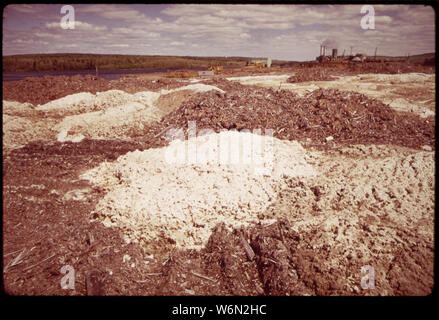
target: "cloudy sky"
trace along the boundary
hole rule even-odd
[[[31,53],[94,53],[162,55],[225,56],[269,57],[276,59],[301,61],[314,59],[319,53],[321,43],[327,39],[337,43],[340,55],[345,49],[348,54],[353,46],[353,52],[373,55],[377,46],[379,55],[411,55],[435,51],[434,9],[419,5],[373,5],[375,13],[375,29],[364,30],[360,24],[366,13],[361,13],[362,5],[162,5],[74,5],[75,29],[65,29],[61,28],[62,5],[9,5],[3,11],[3,55]]]

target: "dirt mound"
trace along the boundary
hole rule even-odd
[[[89,139],[85,138],[80,143],[66,142],[59,142],[55,141],[51,142],[33,141],[21,148],[13,151],[12,155],[16,154],[18,155],[22,154],[27,155],[32,154],[39,158],[43,158],[45,154],[50,154],[52,157],[73,158],[71,159],[83,157],[87,163],[89,157],[95,157],[100,160],[95,164],[97,164],[105,160],[115,160],[122,155],[136,150],[151,147],[149,146],[135,141],[115,139],[109,140],[103,140]],[[50,166],[50,162],[45,164]]]
[[[435,67],[419,64],[400,62],[390,62],[369,61],[360,63],[349,62],[347,63],[315,63],[317,62],[300,64],[298,67],[294,68],[294,71],[306,72],[315,69],[324,70],[331,74],[338,75],[354,75],[364,73],[386,74],[417,73],[425,73],[430,74],[435,73]]]
[[[58,138],[59,141],[71,140],[72,141],[80,139],[79,136],[98,139],[105,138],[128,138],[133,136],[137,132],[141,132],[143,128],[152,122],[160,120],[167,110],[164,108],[158,109],[155,105],[159,97],[168,95],[181,91],[189,91],[197,93],[213,90],[223,93],[225,92],[213,86],[202,84],[193,84],[169,90],[162,90],[158,92],[145,91],[131,94],[118,90],[111,90],[94,95],[87,93],[87,98],[83,100],[82,96],[86,93],[81,93],[69,96],[63,98],[49,103],[38,108],[39,109],[56,111],[59,117],[59,105],[64,116],[66,112],[74,114],[67,116],[57,125],[53,129],[59,133]]]
[[[407,73],[419,72],[420,73],[429,73],[427,74],[435,73],[435,67],[421,65],[401,62],[368,62],[364,63],[356,63],[350,64],[346,71],[353,74],[364,73],[394,74]]]
[[[291,83],[295,83],[313,81],[330,81],[342,76],[351,76],[361,74],[392,74],[415,73],[435,74],[435,68],[421,65],[404,63],[382,62],[365,62],[363,63],[355,63],[337,64],[339,65],[329,63],[317,64],[312,64],[307,67],[303,67],[303,66],[293,69],[294,75],[288,78],[287,82]]]
[[[162,94],[157,100],[155,104],[155,105],[162,113],[163,114],[167,114],[179,108],[183,102],[190,99],[190,97],[194,95],[194,92],[191,90],[180,90],[178,91],[173,92],[166,94]]]
[[[425,118],[435,114],[435,94],[436,90],[434,74],[418,73],[390,74],[378,74],[371,73],[367,74],[362,74],[346,76],[335,76],[329,81],[309,81],[297,83],[286,83],[279,81],[273,83],[267,82],[260,84],[264,87],[270,87],[274,89],[286,89],[303,96],[314,90],[320,89],[335,89],[348,92],[357,92],[366,95],[371,98],[375,98],[397,111],[406,112],[410,112]],[[247,83],[258,83],[257,78]],[[307,76],[307,73],[303,73],[298,76]],[[310,69],[311,74],[314,69]]]
[[[119,80],[113,80],[108,83],[111,89],[123,90],[129,93],[135,93],[141,91],[148,91],[169,90],[177,88],[182,86],[182,82],[178,80],[174,79],[170,79],[164,78],[152,80],[150,79],[144,79],[141,77],[124,77]]]
[[[142,91],[154,91],[162,89],[172,89],[182,86],[181,82],[173,79],[164,79],[154,80],[128,77],[117,80],[109,81],[89,75],[84,76],[76,75],[71,77],[65,76],[56,76],[30,77],[23,80],[3,82],[3,100],[17,101],[23,103],[27,102],[36,105],[41,105],[60,98],[70,95],[83,92],[88,92],[93,94],[110,90],[121,90],[131,94]]]
[[[146,106],[140,103],[130,102],[117,107],[109,108],[103,111],[90,112],[72,116],[67,116],[58,124],[53,129],[58,132],[58,141],[74,140],[81,136],[97,139],[114,138],[129,138],[133,131],[139,131],[143,130],[144,126],[151,122],[160,120],[160,114],[159,110],[152,106]]]
[[[3,134],[3,147],[10,148],[19,147],[33,140],[52,140],[56,139],[61,142],[66,141],[78,142],[85,137],[92,138],[120,138],[129,137],[133,131],[143,130],[144,126],[153,121],[158,121],[164,113],[152,106],[161,94],[154,92],[142,92],[131,94],[118,90],[110,90],[95,95],[87,92],[76,93],[50,102],[44,105],[36,107],[28,103],[22,103],[4,101]]]
[[[284,223],[260,224],[243,230],[234,228],[232,230],[221,223],[216,226],[213,230],[206,247],[199,251],[188,250],[184,251],[178,250],[173,251],[166,263],[160,270],[163,276],[158,285],[161,294],[168,295],[197,295],[202,292],[206,295],[250,295],[254,296],[267,295],[289,295],[293,296],[310,295],[315,295],[315,291],[305,286],[291,262],[291,257],[295,256],[294,249],[289,247],[284,241],[297,238],[297,234],[291,234]],[[250,262],[245,252],[243,242],[251,243],[255,256]]]
[[[345,292],[362,293],[359,283],[361,266],[370,265],[375,268],[375,277],[380,294],[426,294],[431,290],[433,270],[432,260],[434,237],[433,221],[434,203],[434,152],[416,152],[412,150],[398,147],[378,146],[353,146],[345,149],[313,155],[316,162],[312,163],[321,174],[302,183],[295,181],[278,197],[282,200],[272,207],[273,215],[282,212],[289,212],[284,217],[292,222],[292,229],[300,234],[301,243],[293,247],[298,253],[303,252],[294,259],[303,266],[297,269],[303,279],[307,278],[308,286],[318,281],[314,288],[319,295],[330,293],[336,294]],[[404,277],[392,280],[388,273],[392,269],[403,270]],[[401,263],[404,255],[410,256],[410,264]],[[425,271],[421,273],[414,271],[419,267]],[[311,267],[318,264],[318,269]]]
[[[34,104],[34,105],[43,104],[53,100],[58,99],[71,94],[82,92],[87,92],[96,93],[96,92],[109,90],[108,81],[88,75],[84,76],[77,75],[72,77],[64,76],[55,76],[31,77],[18,81],[3,82],[3,100],[8,100],[22,102],[28,102]]]
[[[23,117],[33,115],[35,115],[35,109],[33,105],[29,103],[22,103],[15,101],[3,101],[2,108],[3,115],[18,116]]]
[[[92,270],[97,270],[106,295],[428,295],[434,286],[435,158],[435,119],[427,113],[425,119],[413,114],[398,112],[386,105],[363,94],[322,89],[299,96],[291,92],[247,86],[220,78],[202,81],[222,89],[196,94],[186,101],[193,90],[170,91],[172,86],[182,87],[182,83],[169,83],[169,90],[157,100],[157,107],[162,111],[175,101],[179,107],[158,122],[149,122],[142,128],[127,122],[127,140],[96,140],[84,138],[80,142],[34,141],[40,139],[54,139],[52,129],[65,116],[82,115],[62,112],[60,118],[54,116],[64,108],[54,105],[44,111],[30,105],[3,101],[3,144],[33,140],[24,147],[5,152],[3,158],[4,283],[9,294],[52,295],[87,295],[86,279]],[[170,128],[183,128],[187,134],[188,121],[196,121],[197,129],[272,129],[284,148],[274,153],[284,161],[276,175],[266,177],[250,174],[248,170],[192,164],[187,168],[167,163],[157,166],[156,157],[169,148],[166,134]],[[133,241],[127,245],[125,239],[141,239],[132,217],[137,215],[144,231],[152,229],[145,216],[171,225],[169,229],[161,225],[160,240],[143,239],[150,244],[146,249]],[[294,156],[298,151],[296,140],[307,148],[301,166],[313,167],[318,175],[297,176]],[[68,264],[75,268],[75,290],[64,290],[60,287],[61,267]],[[401,78],[379,75],[381,83],[372,83],[376,92],[399,81],[409,82],[416,76],[408,74]],[[375,289],[362,289],[363,266],[372,266],[375,271]],[[412,86],[411,90],[398,88],[421,102],[432,97],[418,96],[419,88],[431,91],[432,78],[428,77],[429,86]],[[130,102],[134,117],[139,104],[121,99],[121,104],[104,106],[102,110],[86,109],[103,117],[105,112]],[[90,169],[101,179],[96,187],[79,177]],[[100,128],[81,119],[78,128],[82,130]],[[132,95],[137,89],[136,78],[128,81]],[[195,205],[179,212],[179,201]],[[36,98],[44,98],[50,88],[34,94]],[[118,115],[114,122],[109,121],[102,129],[123,120]],[[99,221],[108,217],[112,226],[106,227]],[[185,249],[198,242],[202,250]],[[403,102],[392,98],[393,103],[406,108]],[[362,75],[360,81],[369,82],[368,75]],[[162,86],[147,80],[144,85]],[[59,83],[59,92],[69,91]],[[123,97],[113,91],[112,98]],[[51,111],[55,118],[46,117]]]
[[[287,79],[286,82],[291,83],[301,82],[314,81],[328,81],[333,80],[335,79],[334,75],[336,74],[335,70],[330,71],[332,70],[324,69],[309,69],[311,70],[299,71],[295,72],[295,74]]]
[[[158,133],[166,127],[186,128],[189,121],[195,121],[198,128],[210,128],[218,132],[222,129],[251,129],[264,128],[273,129],[275,137],[319,145],[323,147],[328,146],[326,138],[332,136],[336,145],[351,144],[393,144],[415,148],[420,148],[424,145],[428,145],[434,148],[435,142],[435,125],[433,117],[422,119],[416,115],[396,112],[388,106],[377,100],[358,93],[319,89],[301,97],[289,91],[259,88],[234,84],[235,90],[229,90],[224,94],[217,92],[210,92],[199,95],[184,103],[176,110],[164,117],[160,125],[162,129],[158,128],[154,129]],[[221,88],[223,84],[217,84]]]
[[[158,92],[148,91],[142,91],[132,94],[119,90],[110,90],[93,94],[89,92],[81,92],[65,96],[36,107],[29,103],[24,103],[4,101],[4,113],[3,124],[4,146],[14,148],[23,145],[32,140],[49,140],[56,139],[61,142],[68,141],[78,142],[85,137],[98,139],[105,138],[123,139],[135,136],[152,122],[160,120],[162,116],[175,109],[191,94],[213,90],[224,93],[221,89],[211,85],[196,83],[178,87],[170,90],[163,89]],[[156,107],[156,103],[161,96],[160,105]]]
[[[313,164],[321,174],[305,179],[290,179],[287,188],[280,191],[278,199],[263,215],[267,218],[277,217],[278,222],[268,225],[264,224],[248,226],[243,230],[235,229],[231,230],[220,224],[214,229],[206,247],[199,252],[187,251],[175,251],[162,271],[165,277],[162,283],[162,289],[165,293],[188,294],[184,287],[211,294],[292,295],[425,295],[430,293],[433,287],[434,245],[434,154],[430,152],[419,152],[399,147],[359,145],[335,151],[312,153],[314,159]],[[368,265],[375,269],[375,289],[365,289],[361,288],[361,268]],[[191,270],[206,276],[213,281],[191,277],[175,282],[181,274],[189,274]],[[241,236],[252,246],[255,256],[250,262],[246,255]],[[184,261],[191,261],[187,266]]]
[[[150,248],[156,249],[173,242],[179,248],[200,248],[206,243],[210,233],[210,229],[220,222],[235,226],[258,220],[258,214],[262,213],[276,199],[275,188],[287,177],[303,177],[316,174],[306,162],[304,149],[296,142],[283,141],[249,133],[232,131],[206,135],[186,141],[174,140],[168,147],[130,153],[121,157],[114,163],[105,163],[81,176],[108,193],[95,210],[106,226],[120,226],[129,240],[139,242]],[[272,149],[268,144],[273,143]]]
[[[44,119],[36,117],[28,117],[14,116],[3,114],[2,125],[2,146],[4,151],[10,148],[16,148],[24,145],[30,141],[35,140],[48,140],[55,139],[55,133],[49,129],[56,124],[56,120],[48,118],[49,119]]]
[[[82,172],[99,165],[104,161],[113,161],[127,152],[149,148],[158,142],[153,139],[145,143],[124,140],[84,140],[78,143],[33,142],[4,156],[4,246],[6,271],[4,275],[5,290],[12,294],[65,295],[73,294],[86,295],[85,276],[90,270],[99,269],[106,295],[384,295],[426,295],[432,291],[434,276],[434,173],[435,161],[433,152],[416,152],[407,148],[388,146],[354,146],[337,150],[306,153],[313,158],[306,160],[321,174],[305,179],[287,179],[286,189],[279,190],[277,200],[262,213],[263,220],[278,217],[279,223],[249,226],[243,230],[243,237],[256,253],[253,260],[248,259],[241,237],[241,231],[218,225],[214,228],[206,246],[200,250],[169,250],[175,245],[163,246],[163,253],[151,255],[134,243],[127,245],[116,228],[107,228],[101,223],[88,221],[104,193],[77,179]],[[75,290],[63,290],[59,284],[62,277],[60,270],[65,264],[73,265],[77,276]],[[375,290],[361,289],[361,268],[364,264],[375,268]],[[88,200],[80,201],[64,196],[85,188],[92,189],[85,195]],[[21,261],[17,258],[25,248]],[[10,266],[16,258],[18,265]]]
[[[267,75],[249,76],[245,76],[231,77],[225,78],[229,81],[237,81],[242,84],[246,85],[250,84],[255,85],[269,85],[275,83],[282,82],[289,78],[289,75],[283,74],[281,75]]]

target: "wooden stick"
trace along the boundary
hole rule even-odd
[[[241,237],[241,242],[243,246],[245,251],[246,251],[247,258],[251,261],[254,259],[255,255],[254,251],[253,250],[244,237],[242,233],[241,232],[240,239]]]
[[[217,281],[215,280],[210,278],[199,274],[192,271],[191,270],[191,274],[192,274],[200,278],[213,282]]]
[[[167,127],[159,132],[159,133],[154,136],[154,138],[158,137],[159,136],[165,131],[171,127],[172,126],[169,126]]]
[[[20,249],[15,251],[14,251],[4,255],[2,256],[5,257],[18,252],[23,250],[24,249]]]
[[[23,261],[22,258],[25,252],[26,252],[26,248],[24,248],[17,256],[15,259],[11,260],[11,262],[5,267],[4,272],[5,272],[10,269],[9,268],[19,264]]]
[[[146,276],[158,276],[162,275],[162,273],[147,273]],[[150,280],[146,279],[144,280],[133,280],[136,282],[140,283],[144,283]]]
[[[54,256],[56,255],[54,254],[50,255],[52,256],[47,257],[39,262],[31,266],[24,269],[23,271],[26,271],[36,266],[49,259],[53,257]]]

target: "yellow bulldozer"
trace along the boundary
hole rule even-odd
[[[207,69],[210,71],[218,72],[223,70],[223,66],[211,66]]]
[[[261,68],[270,68],[272,63],[271,59],[269,58],[265,60],[251,60],[246,63],[247,66],[255,66]]]

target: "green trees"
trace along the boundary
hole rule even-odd
[[[222,58],[200,57],[157,56],[121,55],[104,55],[82,54],[43,54],[39,55],[25,55],[3,56],[3,71],[8,72],[31,71],[63,71],[86,70],[95,69],[96,64],[100,70],[135,69],[171,69],[206,68],[212,65],[244,65],[246,59],[238,58]]]

